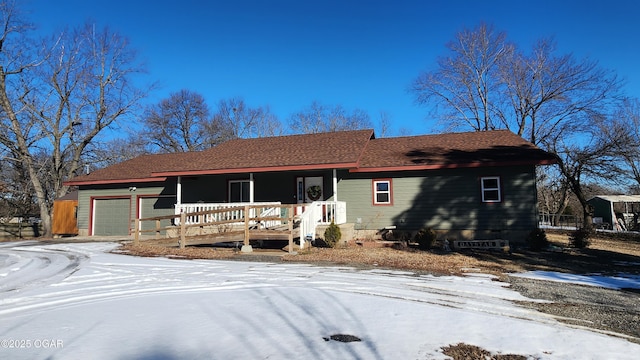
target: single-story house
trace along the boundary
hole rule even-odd
[[[383,138],[376,138],[372,129],[351,131],[231,140],[207,150],[196,152],[145,155],[71,179],[65,184],[78,187],[78,228],[81,235],[131,235],[133,219],[186,212],[218,205],[257,203],[301,204],[319,204],[331,210],[331,220],[352,228],[357,236],[369,236],[386,228],[398,231],[414,231],[427,227],[437,230],[441,236],[463,239],[492,239],[509,237],[513,241],[524,238],[528,232],[537,227],[536,166],[554,163],[555,157],[507,130]],[[329,218],[319,218],[315,223],[326,223]]]

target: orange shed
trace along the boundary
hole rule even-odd
[[[78,235],[77,219],[78,197],[78,192],[74,191],[58,199],[54,200],[53,209],[52,231],[53,235],[59,236],[66,235]]]

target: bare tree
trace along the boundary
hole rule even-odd
[[[135,158],[140,155],[153,153],[153,151],[145,139],[138,134],[133,133],[123,137],[112,138],[105,141],[95,142],[88,147],[81,166],[83,172],[89,172]]]
[[[621,176],[634,182],[634,187],[640,187],[640,100],[636,99],[625,99],[618,110],[614,114],[609,124],[603,130],[608,137],[612,133],[620,132],[626,134],[627,138],[618,144],[617,154],[621,162]]]
[[[51,212],[53,199],[66,193],[67,187],[62,184],[64,180],[73,176],[78,172],[84,152],[97,136],[117,120],[127,119],[145,93],[132,85],[132,77],[142,71],[126,39],[106,29],[97,32],[94,25],[88,24],[76,30],[66,31],[50,40],[43,42],[41,49],[49,49],[43,53],[29,46],[28,29],[17,15],[17,8],[13,2],[5,1],[0,4],[2,27],[0,38],[0,104],[5,115],[0,124],[0,142],[15,156],[12,160],[24,167],[33,188],[46,236],[51,232]]]
[[[583,227],[588,228],[592,227],[593,209],[587,202],[588,189],[584,187],[585,180],[601,179],[615,182],[620,170],[616,161],[617,150],[621,144],[627,141],[628,137],[621,128],[610,129],[608,118],[598,117],[590,122],[594,125],[586,129],[580,125],[571,127],[546,138],[545,147],[558,156],[558,169],[563,176],[562,180],[576,197],[582,207],[583,213]]]
[[[223,140],[237,138],[249,138],[273,136],[281,135],[283,131],[282,125],[275,114],[271,113],[270,107],[259,107],[253,108],[248,106],[242,98],[236,97],[237,98],[224,99],[219,101],[217,111],[214,115],[212,123],[213,128],[217,130]]]
[[[619,133],[612,137],[601,136],[602,132],[596,133],[594,129],[601,129],[603,125],[600,119],[604,118],[619,99],[621,83],[613,72],[599,68],[596,62],[588,59],[578,60],[572,55],[556,55],[554,42],[545,38],[537,42],[528,56],[507,41],[505,33],[494,31],[492,27],[482,24],[472,31],[465,30],[456,35],[456,40],[447,46],[453,55],[439,59],[437,70],[421,74],[415,81],[413,87],[417,101],[423,104],[433,104],[444,107],[438,110],[442,119],[451,128],[464,128],[479,131],[501,128],[510,129],[535,144],[557,155],[560,160],[559,170],[564,178],[559,188],[561,204],[565,202],[569,191],[574,192],[582,205],[587,206],[582,185],[584,173],[590,176],[606,176],[612,173],[603,170],[605,164],[600,159],[612,159]],[[557,206],[558,211],[565,206]]]
[[[16,217],[37,215],[38,209],[34,196],[33,186],[30,182],[25,168],[18,162],[3,161],[0,165],[0,173],[1,177],[0,186],[0,218],[9,220]]]
[[[178,152],[202,150],[208,146],[206,130],[209,119],[209,109],[203,96],[197,93],[184,89],[174,93],[170,94],[168,98],[162,100],[157,104],[147,107],[143,116],[143,136],[156,152]]]
[[[292,130],[297,133],[316,133],[371,128],[371,122],[368,114],[364,110],[356,109],[349,113],[346,109],[339,105],[332,107],[328,107],[314,101],[311,105],[302,111],[292,115],[289,122]]]
[[[493,130],[501,124],[497,121],[502,118],[501,101],[500,97],[504,87],[499,78],[499,65],[504,62],[503,58],[510,58],[514,50],[513,46],[506,41],[506,33],[495,31],[492,26],[483,23],[474,29],[465,29],[456,34],[456,38],[446,45],[451,55],[438,59],[438,66],[436,70],[422,73],[412,84],[412,90],[415,94],[417,102],[421,104],[434,104],[438,108],[447,129],[470,128],[476,131]]]
[[[380,137],[390,136],[391,124],[391,116],[385,111],[380,111],[379,114],[378,123],[378,127],[377,136]]]
[[[507,41],[506,33],[495,31],[492,26],[480,24],[476,29],[460,31],[447,46],[452,55],[438,59],[437,70],[423,73],[414,81],[412,89],[418,103],[436,105],[442,121],[451,129],[467,129],[482,131],[498,128],[510,129],[535,144],[541,144],[546,137],[551,136],[562,129],[565,123],[590,119],[592,114],[603,113],[619,98],[620,82],[615,73],[598,67],[597,62],[588,59],[578,60],[571,54],[557,56],[555,42],[550,39],[538,40],[529,55],[519,51],[515,45]]]
[[[597,62],[588,59],[576,60],[572,54],[555,56],[556,43],[549,39],[542,39],[536,43],[530,55],[515,51],[507,57],[503,57],[499,65],[500,71],[500,81],[506,85],[505,94],[508,98],[501,101],[505,104],[510,104],[500,114],[503,127],[510,129],[535,144],[543,143],[546,138],[561,130],[565,123],[591,119],[583,114],[604,114],[617,99],[621,84],[614,72],[597,67]]]
[[[569,186],[563,175],[558,171],[551,171],[538,168],[536,172],[537,179],[536,179],[539,208],[540,211],[550,216],[552,225],[557,225],[560,217],[565,211],[570,201],[570,191]],[[551,169],[557,169],[555,167]]]
[[[271,112],[270,106],[267,106],[258,108],[260,111],[259,120],[255,127],[254,134],[252,134],[256,137],[262,137],[279,136],[284,134],[284,129],[282,123],[275,114]]]

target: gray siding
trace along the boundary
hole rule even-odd
[[[84,186],[80,187],[78,195],[78,227],[80,234],[89,234],[91,203],[91,199],[121,198],[125,198],[131,201],[129,216],[130,221],[136,218],[137,197],[141,195],[173,195],[175,198],[175,181],[173,181],[154,186],[142,184],[115,184],[111,186],[94,186],[90,187]],[[136,186],[136,191],[128,191],[131,186]],[[113,186],[121,186],[116,188]]]
[[[501,167],[378,173],[372,174],[338,171],[338,200],[347,202],[347,221],[355,224],[357,229],[381,229],[392,224],[399,229],[416,230],[425,227],[450,231],[480,230],[488,232],[508,230],[527,231],[537,227],[537,203],[535,187],[535,174],[533,166]],[[79,194],[78,228],[88,234],[90,205],[90,198],[130,198],[131,204],[130,218],[134,220],[138,195],[161,195],[167,197],[157,210],[163,212],[169,211],[168,205],[172,200],[175,204],[176,178],[153,186],[135,184],[119,184],[108,186],[81,187]],[[259,173],[254,175],[256,201],[280,201],[284,203],[296,203],[296,176],[324,176],[324,200],[329,200],[332,192],[332,171],[320,171],[310,173],[303,172]],[[229,180],[248,179],[250,174],[223,176],[204,176],[182,179],[183,203],[208,202],[226,202],[228,198],[227,189]],[[484,176],[500,176],[502,201],[498,203],[482,203],[481,198],[480,179]],[[390,179],[392,183],[392,205],[373,205],[372,179]],[[129,191],[129,186],[136,186],[136,191]]]
[[[176,196],[162,196],[158,197],[154,196],[155,197],[142,197],[139,199],[140,209],[140,218],[146,218],[169,215],[173,215],[175,212]],[[143,230],[155,229],[156,225],[155,221],[145,221],[140,225]],[[160,220],[160,226],[165,227],[170,226],[172,222],[170,219]],[[160,233],[164,235],[164,232]]]
[[[393,205],[373,205],[373,191],[371,174],[345,174],[339,183],[338,199],[347,202],[347,221],[355,223],[357,228],[366,229],[379,229],[393,225],[400,229],[415,230],[426,227],[442,230],[524,230],[534,228],[537,220],[534,167],[497,167],[495,168],[435,170],[415,172],[377,173],[373,178],[378,179],[392,179]],[[503,202],[497,203],[483,203],[481,199],[480,180],[484,176],[500,176]]]

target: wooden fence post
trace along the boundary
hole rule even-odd
[[[244,253],[250,253],[253,251],[249,240],[250,240],[250,236],[249,227],[251,214],[250,213],[250,206],[245,204],[244,209],[244,241],[241,250]]]
[[[244,210],[244,245],[247,246],[250,244],[249,239],[250,235],[249,234],[249,228],[250,210],[248,205],[245,205]]]
[[[134,239],[133,243],[135,246],[139,245],[139,239],[140,219],[136,218],[134,222]]]
[[[289,251],[289,253],[294,253],[293,246],[294,245],[293,240],[293,213],[294,205],[290,205],[290,206],[287,210],[288,235]]]

